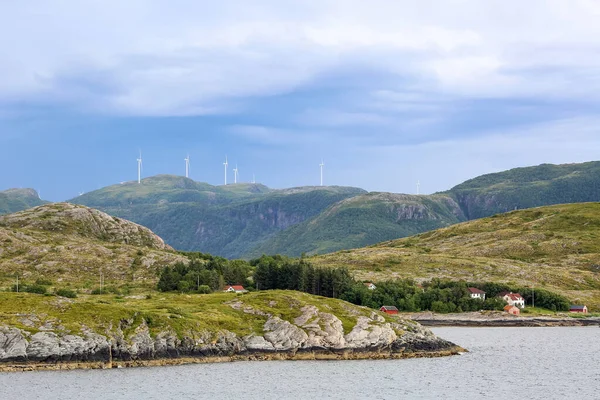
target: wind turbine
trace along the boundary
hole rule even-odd
[[[189,178],[190,164],[190,158],[189,153],[185,159],[184,158],[185,164],[185,177],[188,178]]]
[[[138,160],[137,158],[138,168],[138,184],[142,183],[141,182],[141,175],[143,166],[142,161],[142,153],[140,149],[140,154]]]
[[[255,176],[254,172],[253,175],[252,184],[256,184]]]
[[[319,164],[320,168],[320,186],[323,186],[323,168],[325,164],[324,163],[322,159],[320,166]]]
[[[417,195],[421,194],[420,193],[420,181],[417,181]]]
[[[227,174],[228,162],[227,157],[226,155],[226,159],[224,163],[223,163],[225,171],[225,180],[224,182],[226,186],[227,184]]]
[[[238,184],[237,183],[238,175],[238,171],[239,171],[236,163],[236,166],[233,171],[234,171],[234,183]]]

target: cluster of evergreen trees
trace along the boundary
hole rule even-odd
[[[501,310],[506,304],[498,295],[502,292],[520,293],[530,306],[535,298],[535,306],[557,311],[568,311],[570,302],[564,297],[543,289],[535,289],[519,287],[496,283],[471,283],[434,279],[421,285],[410,279],[378,282],[376,290],[369,290],[363,282],[356,281],[346,268],[318,268],[303,259],[294,259],[279,255],[262,257],[248,262],[240,260],[231,260],[200,253],[187,253],[190,258],[189,265],[179,263],[172,267],[165,267],[160,275],[158,289],[162,291],[174,291],[208,293],[219,290],[226,284],[240,284],[251,290],[271,290],[276,289],[295,290],[326,297],[338,298],[352,303],[377,309],[383,305],[396,306],[399,310],[408,312],[429,311],[445,313],[475,311],[483,309],[490,310]],[[472,299],[468,287],[475,287],[486,292],[486,300]]]
[[[248,262],[241,260],[228,260],[224,258],[201,253],[186,253],[190,259],[189,264],[179,263],[171,267],[166,267],[161,271],[158,284],[158,290],[163,291],[197,292],[202,293],[208,293],[222,289],[225,284],[238,284],[249,286],[249,278],[252,273],[252,268]]]

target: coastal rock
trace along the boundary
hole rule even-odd
[[[0,327],[0,362],[2,361],[26,359],[27,355],[27,349],[28,343],[22,331],[18,329],[9,327]]]

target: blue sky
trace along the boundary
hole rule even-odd
[[[0,8],[0,188],[34,187],[48,200],[64,200],[109,184],[135,179],[138,148],[143,151],[144,175],[184,173],[184,156],[191,154],[193,179],[221,185],[223,178],[222,162],[227,154],[231,168],[238,163],[241,181],[256,180],[274,188],[318,184],[320,158],[325,160],[325,183],[363,187],[368,190],[414,193],[419,179],[423,193],[441,191],[477,175],[528,165],[600,160],[600,2],[589,0],[556,1],[474,0],[421,1],[385,0],[218,1],[156,0],[54,1],[1,2]]]

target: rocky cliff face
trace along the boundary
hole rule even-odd
[[[57,369],[71,366],[84,367],[106,367],[235,360],[270,359],[344,359],[426,357],[456,354],[464,349],[433,335],[430,331],[411,321],[388,322],[375,311],[369,316],[357,316],[357,322],[349,332],[345,332],[343,322],[331,313],[320,311],[315,305],[304,305],[301,309],[301,315],[290,321],[252,307],[239,300],[235,300],[226,304],[235,310],[267,320],[262,327],[263,332],[241,336],[227,330],[196,330],[180,335],[169,329],[151,333],[147,321],[142,318],[139,325],[133,326],[134,319],[124,320],[104,332],[94,332],[85,328],[78,334],[66,332],[59,322],[37,326],[39,319],[34,315],[27,315],[28,326],[35,327],[36,333],[6,325],[0,325],[0,370]]]

